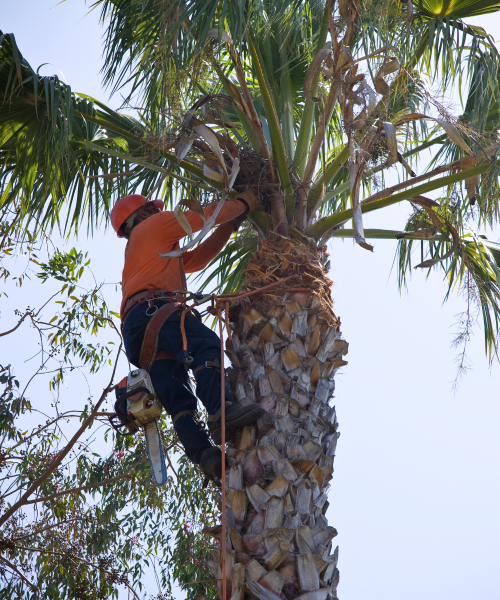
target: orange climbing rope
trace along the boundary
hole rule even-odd
[[[222,577],[222,600],[227,600],[226,554],[226,483],[225,446],[226,442],[225,435],[225,380],[224,357],[224,351],[222,339],[223,331],[222,332],[221,306],[218,310],[219,329],[221,353],[220,361],[221,365],[220,373],[221,377],[221,437],[222,459],[222,530],[221,551],[222,559],[221,563]],[[227,302],[226,308],[230,305]]]
[[[186,357],[188,348],[187,341],[187,337],[185,329],[185,317],[188,312],[195,308],[195,305],[192,305],[192,306],[184,308],[181,313],[180,326],[183,344],[183,350]]]

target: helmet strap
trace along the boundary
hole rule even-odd
[[[124,222],[121,228],[122,231],[125,238],[128,239],[132,230],[137,211],[134,211]]]

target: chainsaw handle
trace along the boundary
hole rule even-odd
[[[128,415],[126,415],[119,409],[119,405],[124,401],[133,396],[139,393],[145,393],[149,396],[151,395],[151,391],[144,386],[139,386],[139,387],[126,391],[118,397],[115,403],[115,414],[108,417],[109,423],[119,435],[134,435],[135,431],[131,431],[127,424],[127,422],[133,422],[133,418]],[[121,419],[118,412],[123,415]],[[128,419],[124,423],[122,419]],[[123,428],[126,428],[126,432],[123,432]],[[116,420],[120,421],[116,424]]]
[[[119,436],[134,435],[128,428],[126,423],[122,423],[118,415],[116,413],[108,417],[109,422],[112,427],[116,432]],[[127,432],[122,431],[124,427]],[[118,419],[118,423],[114,422]]]
[[[150,396],[151,392],[147,387],[141,386],[136,388],[129,390],[123,394],[120,395],[118,399],[121,402],[140,392],[144,392]]]

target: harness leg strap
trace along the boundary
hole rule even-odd
[[[212,361],[206,361],[204,364],[200,365],[193,370],[193,375],[196,375],[200,370],[205,369],[214,369],[218,372],[220,373],[221,367],[220,362],[217,358]]]
[[[176,422],[180,417],[190,414],[188,415],[193,415],[193,409],[189,409],[191,410],[185,410],[178,413],[173,417],[172,418],[172,423],[174,426]]]

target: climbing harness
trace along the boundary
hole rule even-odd
[[[120,383],[116,389],[115,413],[109,417],[110,425],[121,435],[133,435],[143,428],[152,471],[157,485],[163,485],[168,481],[163,447],[158,425],[163,407],[159,401],[148,373],[156,360],[168,359],[183,363],[187,370],[194,360],[188,353],[184,322],[186,313],[190,311],[196,312],[194,307],[204,301],[208,301],[213,297],[199,293],[192,293],[187,290],[170,291],[150,289],[136,294],[127,300],[122,321],[122,328],[126,317],[132,309],[141,304],[147,304],[146,315],[151,317],[146,327],[139,357],[140,369],[134,369]],[[183,339],[183,361],[172,353],[158,349],[159,335],[166,320],[175,312],[181,310],[181,328]],[[192,411],[182,411],[173,417],[173,424],[180,417]],[[212,368],[212,361],[208,361],[200,367]],[[186,308],[187,300],[194,300],[195,304]],[[165,301],[160,307],[155,304],[155,300]]]

